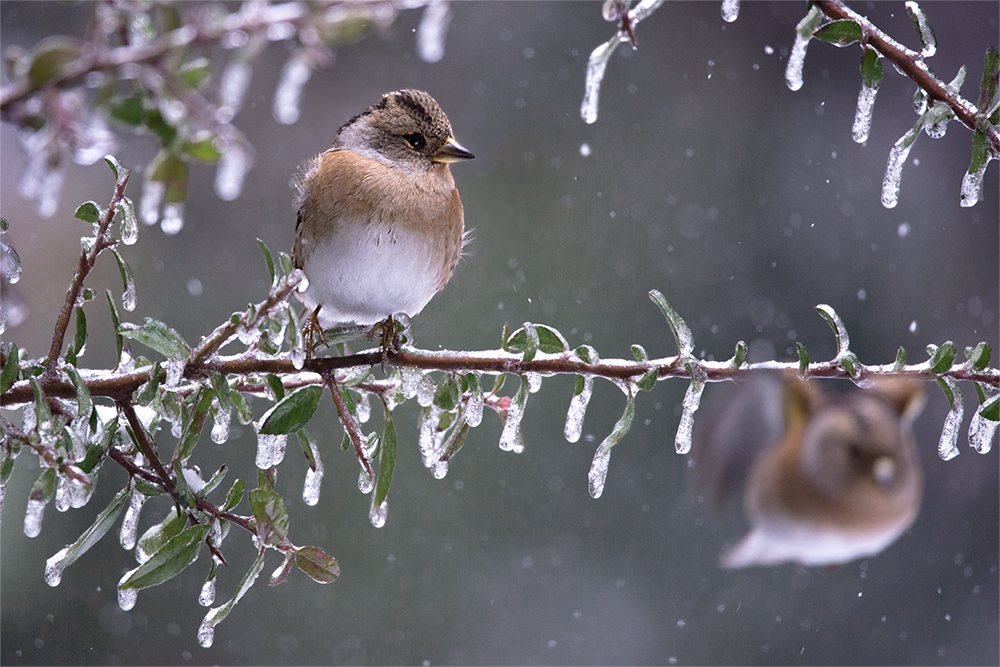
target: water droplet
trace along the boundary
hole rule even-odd
[[[366,471],[362,468],[359,474],[358,483],[358,487],[362,494],[369,494],[373,490],[375,483],[374,477],[368,475]]]
[[[386,521],[387,515],[387,498],[377,508],[373,506],[370,511],[370,520],[373,526],[377,528],[383,527]]]
[[[421,60],[430,63],[438,62],[443,58],[445,51],[445,37],[450,21],[449,3],[441,0],[433,0],[427,4],[417,30],[417,52]]]

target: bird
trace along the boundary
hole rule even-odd
[[[475,156],[455,140],[448,117],[431,95],[420,90],[404,89],[384,94],[380,100],[339,127],[331,147],[308,163],[298,188],[296,233],[291,255],[293,266],[305,274],[308,286],[298,295],[316,324],[326,327],[350,323],[379,326],[401,312],[410,318],[418,314],[452,277],[462,252],[465,239],[463,206],[449,164],[471,159]]]
[[[914,522],[919,510],[924,483],[911,424],[922,408],[924,396],[921,382],[902,379],[879,379],[869,388],[843,392],[824,392],[797,377],[762,371],[726,397],[722,412],[697,440],[701,453],[693,465],[709,485],[717,503],[742,491],[744,510],[751,525],[749,533],[719,558],[724,569],[792,563],[807,567],[834,566],[882,552]]]

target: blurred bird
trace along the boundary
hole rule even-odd
[[[402,90],[385,94],[380,101],[347,122],[338,131],[331,148],[313,160],[302,181],[292,258],[294,266],[303,270],[310,283],[300,298],[324,327],[349,322],[361,325],[374,324],[399,313],[414,317],[452,277],[463,246],[464,216],[461,201],[448,164],[475,157],[454,140],[449,120],[435,100],[424,91]]]
[[[912,524],[918,512],[922,491],[922,475],[911,426],[923,403],[922,383],[898,379],[877,381],[871,388],[841,393],[827,393],[794,377],[764,372],[736,387],[717,418],[697,438],[694,467],[709,484],[717,503],[740,491],[752,530],[719,560],[722,567],[732,568],[793,562],[808,566],[834,565],[881,552]]]

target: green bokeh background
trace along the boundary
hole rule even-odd
[[[416,58],[413,33],[421,12],[404,11],[390,29],[338,50],[335,67],[317,72],[305,87],[300,122],[281,126],[271,116],[273,91],[288,49],[273,43],[257,63],[245,106],[235,120],[257,150],[257,161],[238,200],[224,203],[213,192],[214,167],[193,166],[183,230],[174,237],[143,226],[138,244],[125,249],[138,283],[139,305],[127,319],[162,318],[192,342],[268,290],[256,237],[275,250],[291,248],[295,220],[289,178],[308,157],[326,149],[339,125],[390,90],[412,86],[430,91],[450,116],[458,140],[478,157],[453,168],[474,238],[452,281],[413,322],[418,344],[431,350],[496,348],[503,323],[542,322],[562,330],[572,345],[591,344],[605,357],[630,357],[629,344],[641,343],[653,357],[674,354],[670,331],[645,292],[657,287],[691,326],[699,355],[728,359],[738,339],[770,341],[780,358],[791,358],[797,340],[818,360],[835,354],[833,336],[812,306],[827,302],[843,316],[862,362],[889,363],[901,344],[916,362],[927,343],[998,344],[1000,261],[997,167],[991,164],[978,206],[959,208],[959,186],[969,159],[971,133],[954,122],[942,140],[919,137],[904,171],[899,205],[889,211],[878,202],[888,149],[913,123],[913,85],[887,66],[867,145],[852,142],[851,127],[860,82],[858,49],[811,43],[800,92],[784,86],[785,59],[805,3],[745,3],[735,24],[721,21],[718,2],[667,3],[638,27],[639,51],[621,47],[609,63],[596,124],[579,119],[587,56],[613,33],[596,3],[456,3],[442,62],[430,64]],[[132,612],[118,610],[114,585],[135,560],[113,533],[67,570],[59,588],[43,583],[44,561],[92,522],[126,476],[109,465],[89,506],[63,515],[48,507],[41,536],[29,541],[21,530],[27,492],[38,472],[30,453],[21,455],[7,492],[2,524],[2,663],[7,664],[299,664],[373,663],[628,664],[994,664],[998,663],[998,457],[973,452],[962,438],[962,456],[945,463],[935,453],[947,403],[934,386],[916,429],[927,481],[924,505],[914,527],[879,556],[833,569],[804,570],[789,566],[729,572],[716,568],[717,554],[746,528],[736,507],[718,517],[689,488],[684,458],[672,449],[685,382],[669,380],[638,397],[635,427],[614,451],[604,496],[595,502],[586,491],[593,451],[619,418],[624,401],[619,389],[598,380],[580,443],[567,444],[561,435],[573,380],[552,377],[528,400],[522,455],[499,452],[500,421],[488,413],[440,482],[420,465],[414,404],[398,409],[399,450],[386,527],[372,528],[353,456],[339,451],[340,433],[328,396],[310,427],[323,446],[326,475],[317,507],[300,500],[305,463],[292,444],[277,478],[292,519],[292,541],[315,544],[338,558],[344,573],[334,585],[319,586],[297,571],[276,589],[259,582],[220,627],[213,648],[200,649],[195,635],[205,610],[196,603],[208,559],[163,586],[142,592]],[[112,179],[104,164],[70,167],[57,214],[43,221],[16,192],[22,161],[14,127],[2,124],[0,197],[25,271],[17,288],[31,310],[27,321],[4,334],[35,357],[44,354],[86,229],[71,213],[82,200],[108,201]],[[964,96],[975,100],[985,47],[998,44],[998,3],[923,2],[939,40],[931,66],[947,81],[963,63],[970,69]],[[2,2],[2,44],[29,47],[47,33],[84,34],[90,5]],[[204,440],[196,457],[204,471],[226,464],[252,486],[255,437],[238,424],[224,446]],[[851,5],[912,48],[918,41],[901,2]],[[220,576],[218,600],[228,599],[253,557],[248,536],[234,529],[224,546],[231,567]],[[83,364],[100,368],[111,360],[110,324],[100,301],[87,308],[93,336]],[[141,170],[157,150],[152,139],[123,136],[117,155],[135,174],[129,193],[138,200]],[[115,262],[102,258],[90,285],[120,291]],[[161,498],[145,506],[140,531],[168,508]],[[173,449],[169,433],[159,433],[160,448]],[[271,552],[264,575],[280,563]]]

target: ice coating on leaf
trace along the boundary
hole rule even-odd
[[[26,537],[31,538],[37,537],[41,531],[42,521],[45,507],[47,503],[45,501],[29,498],[24,520],[24,533]]]
[[[998,422],[990,420],[982,416],[979,412],[982,406],[978,406],[972,416],[968,433],[970,445],[980,454],[986,454],[992,449],[992,443],[998,427]]]
[[[180,202],[172,202],[164,205],[162,219],[160,223],[161,228],[164,233],[169,236],[175,235],[183,229],[184,223],[184,205]]]
[[[897,141],[890,151],[883,183],[881,202],[885,208],[894,208],[898,201],[902,169],[915,139],[916,133],[912,130]]]
[[[692,380],[687,389],[682,404],[682,412],[675,439],[675,449],[678,454],[686,454],[691,450],[694,413],[698,410],[705,384],[706,376],[704,370],[696,366],[692,366]]]
[[[133,489],[129,505],[124,514],[120,531],[120,543],[123,549],[128,550],[132,550],[136,545],[138,522],[141,509],[147,498],[146,496],[136,489]]]
[[[473,428],[479,426],[482,420],[483,415],[484,399],[482,391],[478,390],[473,390],[470,394],[465,408],[464,417],[466,422]]]
[[[205,581],[201,589],[198,598],[199,605],[206,607],[210,606],[214,603],[216,592],[216,577],[214,576]]]
[[[581,436],[583,423],[586,411],[592,394],[594,381],[593,376],[584,376],[584,386],[581,393],[572,397],[568,411],[564,429],[564,436],[568,442],[573,443],[577,442]]]
[[[443,410],[436,405],[431,405],[422,415],[418,439],[419,449],[421,453],[423,462],[426,467],[430,467],[439,457],[437,449],[438,445],[437,429]]]
[[[138,220],[132,206],[120,207],[122,218],[120,226],[121,232],[121,240],[124,245],[134,245],[138,239]]]
[[[429,407],[433,402],[436,386],[433,377],[428,374],[420,381],[416,391],[417,401],[421,407]]]
[[[877,88],[872,88],[867,86],[863,86],[859,94],[855,117],[852,132],[854,141],[858,143],[864,143],[868,138],[870,131],[874,104],[877,93]]]
[[[89,499],[86,486],[77,480],[61,475],[57,479],[55,495],[55,505],[57,510],[61,512],[65,512],[72,508],[78,509],[84,506]]]
[[[516,454],[523,450],[523,442],[520,431],[520,423],[523,416],[523,407],[512,401],[509,407],[503,429],[500,437],[499,444],[500,449],[504,451],[514,451]]]
[[[411,399],[416,394],[424,376],[424,372],[421,369],[413,367],[406,367],[401,369],[401,388],[404,398]]]
[[[528,389],[529,393],[537,393],[542,385],[542,378],[541,374],[533,372],[529,372],[525,374],[528,384]]]
[[[321,483],[323,475],[322,465],[317,462],[317,470],[307,469],[306,472],[303,490],[303,501],[310,506],[314,506],[318,503],[320,496]]]
[[[605,485],[610,459],[610,449],[605,453],[596,455],[593,461],[588,474],[588,489],[592,498],[597,499],[602,495]]]
[[[358,486],[361,493],[367,495],[372,491],[375,485],[375,481],[374,477],[368,475],[366,471],[362,469],[359,474],[358,482]]]
[[[228,438],[231,422],[232,414],[231,409],[221,407],[214,412],[214,423],[211,432],[211,440],[217,444],[222,444],[226,442]]]
[[[370,513],[370,520],[373,526],[377,528],[382,528],[385,524],[387,516],[387,499],[384,499],[378,507],[372,506]]]
[[[942,460],[950,460],[959,454],[957,443],[959,431],[964,415],[963,397],[957,383],[953,378],[946,376],[940,379],[948,385],[953,395],[953,404],[945,419],[938,447],[938,454]]]
[[[258,434],[258,445],[256,457],[256,466],[260,469],[264,470],[279,464],[283,459],[287,442],[287,435],[268,435]]]
[[[122,611],[129,611],[134,608],[137,601],[138,589],[132,588],[118,588],[118,602],[119,606]]]
[[[187,361],[183,359],[171,359],[166,362],[165,368],[166,374],[164,387],[169,388],[176,388],[179,384]]]
[[[916,2],[912,0],[908,0],[904,5],[908,13],[913,21],[920,36],[921,46],[921,56],[925,58],[932,57],[936,52],[936,37],[928,22],[926,15]]]
[[[721,15],[724,21],[731,23],[738,19],[740,0],[723,0],[721,10]]]
[[[272,111],[275,120],[281,124],[289,125],[297,122],[300,116],[300,107],[302,90],[310,78],[312,73],[311,61],[305,49],[299,49],[285,63],[276,88]]]
[[[217,196],[224,201],[233,201],[241,194],[246,175],[252,164],[252,159],[248,149],[240,142],[231,140],[221,154],[216,171],[215,188]]]
[[[47,584],[51,587],[55,587],[60,584],[64,568],[64,563],[69,551],[69,547],[65,547],[48,559],[47,558],[44,574],[44,578]]]
[[[983,179],[991,158],[989,156],[981,167],[972,173],[966,172],[963,178],[961,186],[961,196],[960,205],[963,207],[971,207],[978,203],[981,196]]]
[[[15,250],[7,244],[0,241],[0,249],[2,249],[2,257],[0,257],[0,266],[4,276],[10,284],[15,284],[20,280],[22,273],[22,265],[19,257]]]
[[[620,42],[620,37],[617,33],[610,40],[596,47],[590,55],[586,72],[585,96],[581,106],[581,117],[586,123],[591,124],[597,120],[600,87],[608,61]]]
[[[423,62],[434,63],[439,61],[443,58],[445,51],[445,38],[450,20],[449,3],[445,0],[432,0],[426,6],[417,30],[417,54]]]
[[[152,181],[147,179],[143,184],[140,200],[140,216],[144,224],[152,226],[159,221],[159,211],[165,192],[166,184],[162,181]]]
[[[203,648],[209,648],[213,645],[214,639],[214,628],[207,619],[202,621],[197,634],[198,643]]]

